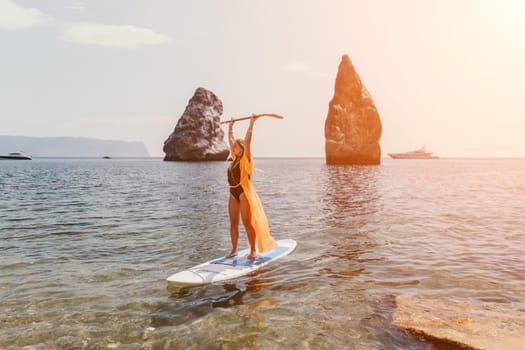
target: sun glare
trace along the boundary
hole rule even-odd
[[[491,2],[494,7],[500,7],[495,11],[498,16],[499,23],[503,30],[505,30],[505,34],[520,38],[521,40],[525,40],[525,1],[521,0],[507,0],[503,1],[497,1]]]

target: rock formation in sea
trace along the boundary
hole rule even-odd
[[[393,316],[393,323],[412,332],[458,345],[463,348],[484,349],[506,349],[525,350],[525,314],[519,304],[508,301],[502,302],[489,301],[455,300],[451,298],[442,298],[400,295],[396,299],[397,308]]]
[[[382,131],[382,126],[380,118],[371,96],[362,83],[348,55],[344,55],[338,69],[338,73],[336,78],[334,95],[329,104],[329,109],[325,124],[325,151],[327,164],[370,165],[380,164],[381,151],[379,143]]]
[[[220,126],[220,117],[223,112],[223,106],[221,100],[212,92],[203,88],[197,88],[193,96],[189,101],[184,112],[178,121],[174,130],[164,143],[163,150],[165,154],[164,160],[169,161],[226,161],[230,150],[224,140],[224,133]]]

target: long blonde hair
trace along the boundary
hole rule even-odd
[[[244,154],[245,146],[245,144],[244,139],[239,138],[235,140],[235,143],[239,145],[242,149]]]

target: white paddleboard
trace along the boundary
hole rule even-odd
[[[255,259],[247,259],[249,249],[245,249],[238,252],[237,256],[231,258],[221,257],[171,275],[166,280],[170,283],[183,286],[194,286],[207,284],[234,279],[252,272],[291,253],[295,248],[297,244],[295,240],[291,239],[277,240],[277,246],[271,250],[263,253],[258,253]]]

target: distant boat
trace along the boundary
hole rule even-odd
[[[0,154],[0,159],[23,160],[32,160],[32,156],[24,154],[21,152],[11,152],[13,153],[4,154]]]
[[[103,159],[111,159],[111,157],[109,156],[104,156]]]
[[[396,159],[439,159],[439,157],[433,153],[431,152],[426,151],[425,146],[421,148],[416,150],[403,153],[390,153],[388,154],[391,158]]]

